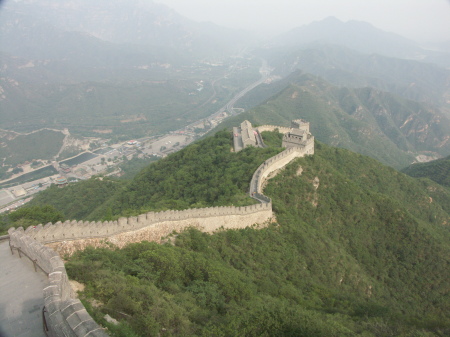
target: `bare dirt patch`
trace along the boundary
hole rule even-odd
[[[320,181],[318,177],[316,176],[314,180],[313,181],[313,185],[315,189],[316,190],[317,190],[320,184]]]

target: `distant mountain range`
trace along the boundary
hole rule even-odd
[[[17,56],[28,57],[60,57],[71,53],[83,55],[83,50],[76,50],[81,45],[86,53],[103,51],[113,57],[114,47],[104,42],[122,45],[122,48],[133,50],[137,46],[146,47],[148,52],[155,54],[161,47],[163,52],[168,49],[175,52],[202,58],[219,57],[238,49],[244,41],[249,42],[249,35],[241,32],[225,29],[210,23],[203,24],[195,22],[183,17],[164,5],[146,1],[133,0],[129,1],[94,1],[83,0],[77,1],[33,0],[6,1],[2,9],[0,29],[0,35],[2,39],[2,50]]]
[[[448,53],[433,51],[422,48],[415,42],[393,33],[383,31],[365,22],[352,20],[345,23],[333,17],[329,17],[321,21],[318,21],[296,28],[273,39],[268,45],[271,46],[287,48],[295,48],[313,43],[330,44],[340,45],[361,52],[369,54],[376,54],[399,58],[419,60],[421,61],[435,63],[448,67],[450,66],[450,57]]]
[[[329,18],[293,30],[274,39],[255,52],[273,66],[272,83],[257,87],[235,105],[251,111],[233,121],[246,118],[258,124],[288,125],[290,119],[305,118],[309,120],[318,139],[334,146],[344,147],[368,155],[397,168],[402,168],[413,162],[418,154],[430,159],[448,155],[450,150],[450,70],[433,63],[441,55],[446,62],[437,62],[445,65],[450,59],[449,54],[432,52],[422,49],[415,43],[395,34],[383,32],[366,23],[353,21],[344,23],[334,18]]]
[[[229,57],[236,54],[248,41],[248,35],[208,23],[197,23],[181,16],[168,7],[148,1],[106,1],[13,0],[4,2],[0,15],[0,55],[1,65],[0,88],[0,108],[3,112],[0,127],[22,131],[29,131],[48,126],[59,128],[68,127],[77,134],[94,136],[93,129],[121,136],[125,132],[131,137],[176,129],[190,123],[197,117],[211,114],[202,104],[218,92],[214,99],[217,104],[259,76],[257,63],[245,60],[241,63]],[[226,88],[212,88],[211,82],[226,75]],[[236,71],[228,70],[231,65],[247,69],[245,81]],[[137,119],[140,123],[128,123],[122,122]]]
[[[371,87],[390,92],[408,99],[435,104],[443,107],[446,111],[450,112],[450,70],[438,66],[434,64],[383,56],[376,54],[364,54],[345,47],[332,44],[310,44],[294,50],[286,52],[285,50],[271,49],[260,50],[261,55],[267,58],[270,64],[275,68],[274,73],[283,77],[297,70],[317,75],[336,85],[355,88],[362,87]]]

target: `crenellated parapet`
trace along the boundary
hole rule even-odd
[[[230,206],[202,208],[182,210],[171,210],[159,212],[150,212],[136,216],[125,218],[120,218],[115,221],[96,222],[78,221],[72,221],[58,222],[54,224],[49,223],[45,225],[31,226],[25,230],[25,234],[39,242],[45,244],[63,241],[68,241],[93,238],[106,238],[126,232],[135,231],[166,222],[175,222],[180,221],[187,222],[198,223],[200,219],[215,219],[215,222],[224,224],[223,218],[234,216],[242,218],[242,220],[249,219],[256,213],[266,212],[269,218],[271,217],[272,209],[271,203],[264,203],[255,205],[238,207]],[[253,225],[246,221],[245,225]],[[179,231],[184,228],[178,228]]]
[[[271,200],[263,194],[263,188],[266,181],[277,171],[285,166],[295,158],[314,153],[314,143],[313,139],[308,144],[289,148],[262,163],[255,172],[252,178],[249,191],[251,197],[259,201],[258,205],[238,207],[231,206],[215,207],[181,210],[171,210],[159,212],[149,212],[136,216],[119,218],[115,221],[93,222],[70,220],[63,222],[28,227],[25,231],[26,235],[43,244],[51,245],[61,253],[73,252],[73,249],[61,249],[61,246],[70,246],[69,242],[84,240],[82,245],[71,245],[81,250],[90,243],[94,243],[100,239],[117,243],[120,247],[128,243],[143,239],[160,242],[162,237],[169,235],[174,231],[178,232],[190,226],[194,226],[206,232],[212,232],[220,228],[243,228],[258,223],[264,223],[273,218]],[[258,126],[258,132],[266,130],[277,130],[289,133],[294,129],[270,125]],[[153,231],[156,235],[134,235],[145,231]],[[65,244],[54,244],[63,242]],[[309,132],[309,122],[307,126]]]

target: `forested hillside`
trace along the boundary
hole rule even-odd
[[[83,300],[96,319],[107,325],[115,336],[412,336],[445,336],[450,334],[450,321],[448,317],[450,276],[449,191],[435,183],[412,178],[367,157],[317,142],[315,155],[298,159],[269,182],[264,192],[273,199],[276,223],[264,229],[229,230],[210,235],[191,229],[172,238],[169,244],[142,243],[130,245],[124,249],[88,249],[71,257],[66,266],[70,277],[84,284]],[[229,201],[227,192],[234,184],[217,182],[246,173],[254,157],[269,154],[262,149],[250,149],[236,154],[230,153],[231,139],[220,133],[173,155],[172,159],[151,165],[139,174],[123,193],[123,209],[127,209],[129,200],[146,207],[146,199],[165,195],[190,205],[208,200]],[[107,324],[102,318],[107,313],[122,322],[117,326]],[[231,157],[239,158],[246,168],[240,171]],[[185,178],[189,182],[179,184],[179,190],[171,187]],[[203,157],[204,170],[200,171],[197,162]],[[235,185],[241,189],[247,182],[236,181]],[[205,195],[217,187],[217,195]],[[272,134],[272,142],[278,138]]]
[[[7,230],[11,227],[22,227],[35,226],[39,224],[56,223],[57,221],[74,220],[80,220],[84,219],[92,212],[117,192],[121,190],[128,182],[126,181],[95,177],[88,180],[70,184],[62,189],[54,184],[47,189],[41,192],[29,203],[25,206],[13,212],[0,215],[0,235],[7,234]]]
[[[413,177],[422,178],[428,178],[434,181],[443,186],[450,187],[450,156],[429,162],[425,163],[416,163],[407,167],[401,171]]]
[[[252,204],[253,200],[247,197],[247,193],[252,175],[257,168],[264,160],[269,158],[281,151],[281,149],[271,148],[264,149],[248,148],[238,153],[232,153],[231,134],[225,130],[211,137],[190,146],[178,152],[143,169],[125,188],[114,195],[86,218],[90,220],[107,220],[121,216],[136,215],[151,211],[171,209],[180,209],[230,205],[238,206]]]
[[[95,177],[88,180],[78,182],[74,184],[70,184],[62,189],[54,185],[38,194],[29,205],[38,206],[51,205],[63,213],[65,220],[79,220],[84,219],[92,212],[101,205],[113,195],[122,189],[128,183],[125,181],[107,178],[101,179]]]

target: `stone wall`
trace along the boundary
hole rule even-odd
[[[4,236],[0,236],[0,242],[5,241],[10,239],[10,236],[8,235],[2,235]]]
[[[212,233],[222,228],[227,229],[237,229],[259,224],[263,226],[272,219],[272,204],[268,202],[250,206],[240,207],[221,207],[194,209],[181,211],[151,212],[136,217],[122,218],[113,222],[69,222],[36,227],[27,229],[26,234],[54,249],[62,256],[66,254],[70,255],[89,246],[98,247],[104,247],[111,243],[121,248],[129,243],[147,241],[151,241],[160,243],[162,239],[174,232],[179,232],[188,227],[194,227],[204,232]]]
[[[106,333],[89,315],[81,302],[75,298],[74,293],[69,283],[67,274],[63,262],[58,254],[53,250],[41,244],[24,233],[23,228],[18,230],[10,229],[10,245],[16,248],[18,248],[37,263],[48,276],[49,285],[44,290],[44,301],[47,314],[46,313],[47,325],[50,330],[51,336],[78,337],[84,336],[101,337],[108,337]]]
[[[264,184],[270,175],[274,172],[284,167],[289,163],[296,158],[302,157],[308,154],[312,154],[314,151],[314,143],[308,144],[308,146],[303,148],[291,148],[287,149],[275,156],[270,158],[260,165],[253,175],[250,186],[250,195],[253,196],[264,199],[264,197],[267,202],[271,200],[263,194],[263,188]]]
[[[302,149],[305,155],[313,155],[314,153],[315,148],[314,147],[314,137],[312,137],[312,141],[308,142]]]
[[[241,133],[242,141],[244,145],[244,147],[251,146],[256,146],[257,142],[255,135],[253,131],[253,127],[249,121],[245,120],[246,121],[242,122],[240,127],[241,129]]]
[[[39,242],[46,244],[63,241],[67,241],[92,238],[107,238],[127,232],[134,232],[148,227],[153,229],[157,234],[157,241],[159,241],[161,236],[165,236],[169,234],[174,230],[179,231],[188,226],[192,225],[200,228],[206,232],[212,232],[220,227],[229,228],[242,228],[257,223],[262,223],[270,219],[272,215],[272,207],[271,203],[266,203],[249,206],[237,207],[232,206],[191,209],[178,211],[174,210],[159,212],[150,212],[134,217],[120,218],[116,221],[100,222],[72,221],[60,222],[53,224],[49,223],[45,225],[31,226],[26,229],[25,234]],[[163,229],[169,222],[172,229],[169,233]]]

